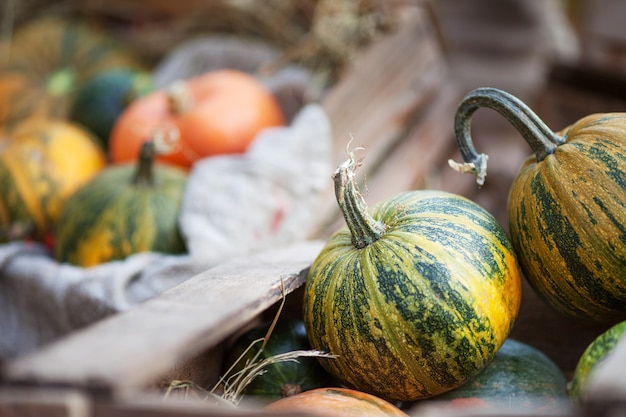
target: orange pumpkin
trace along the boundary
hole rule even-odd
[[[340,417],[407,417],[407,414],[394,405],[376,396],[363,392],[346,388],[328,388],[315,389],[279,399],[265,406],[265,410],[291,412],[306,412],[325,416]]]
[[[164,134],[175,144],[171,153],[160,156],[158,160],[189,168],[198,159],[213,155],[239,153],[244,152],[259,131],[265,128],[284,124],[284,117],[276,99],[262,84],[249,74],[235,70],[220,70],[210,72],[187,80],[179,81],[167,89],[161,89],[135,100],[120,116],[113,128],[109,141],[110,157],[112,162],[116,163],[136,160],[142,143],[147,139]]]
[[[43,239],[47,237],[57,219],[62,206],[68,197],[97,173],[106,166],[106,155],[93,136],[81,127],[62,120],[42,119],[27,120],[17,126],[9,137],[0,142],[0,226],[8,239],[30,236]],[[20,231],[17,236],[10,233],[16,230]]]

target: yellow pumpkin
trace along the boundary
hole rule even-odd
[[[41,119],[25,121],[14,129],[11,135],[0,142],[0,224],[5,240],[30,236],[37,239],[45,237],[50,231],[58,216],[64,202],[78,188],[106,166],[106,154],[91,133],[79,126],[65,120]]]

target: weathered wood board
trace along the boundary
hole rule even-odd
[[[377,177],[376,171],[383,163],[389,167],[395,166],[388,159],[395,148],[409,136],[416,136],[415,128],[424,125],[418,136],[436,132],[427,127],[450,115],[456,104],[450,102],[449,90],[440,91],[449,80],[446,61],[436,25],[425,2],[407,8],[397,31],[375,42],[366,53],[356,59],[349,70],[349,75],[332,88],[322,100],[322,105],[329,115],[334,135],[333,163],[337,165],[347,158],[347,149],[363,148],[358,155],[364,159],[359,173],[366,179]],[[366,185],[372,196],[390,195],[410,188],[422,173],[425,165],[433,163],[434,159],[427,160],[417,155],[417,162],[395,167],[396,172],[406,174],[401,181],[382,181],[389,178],[389,172],[384,173],[380,181],[374,180]],[[326,194],[325,204],[320,213],[318,232],[317,236],[328,236],[336,227],[340,214],[336,203],[329,172],[329,187]],[[433,135],[420,146],[429,151],[434,150],[430,156],[435,158],[441,143],[436,143],[440,135]],[[416,143],[421,137],[415,137],[408,142]]]
[[[14,382],[85,387],[106,392],[115,392],[149,385],[173,368],[216,345],[274,303],[304,283],[307,269],[321,248],[323,242],[309,241],[284,248],[274,249],[218,266],[192,278],[157,297],[117,315],[110,317],[34,353],[20,358],[6,365],[2,378]]]

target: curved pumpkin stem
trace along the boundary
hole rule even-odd
[[[340,165],[333,176],[336,198],[352,236],[352,242],[357,249],[361,249],[378,240],[385,232],[386,226],[369,215],[362,196],[359,192],[354,181],[354,174],[356,169],[360,166],[360,162],[355,160],[353,153],[349,153],[350,158]]]
[[[155,158],[157,153],[155,143],[151,140],[150,140],[143,143],[139,155],[137,167],[133,180],[133,184],[139,186],[153,186],[154,182],[153,167]]]
[[[478,185],[483,185],[485,179],[488,159],[487,154],[478,154],[474,148],[470,133],[471,127],[471,116],[478,108],[485,107],[495,110],[505,117],[520,133],[533,150],[538,161],[542,161],[547,155],[552,154],[559,145],[564,143],[565,139],[555,133],[524,103],[516,97],[504,91],[494,88],[486,87],[473,90],[462,100],[457,109],[454,124],[456,141],[465,163],[459,164],[450,160],[450,165],[458,171],[475,174]]]

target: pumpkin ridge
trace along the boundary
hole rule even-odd
[[[406,261],[401,264],[395,264],[390,270],[380,271],[377,275],[392,279],[377,280],[379,297],[385,302],[380,304],[393,306],[400,322],[406,323],[404,332],[387,332],[386,339],[396,343],[389,343],[389,348],[401,353],[410,354],[406,347],[408,343],[419,348],[423,352],[429,345],[419,341],[413,341],[410,335],[422,333],[425,329],[417,329],[414,324],[431,323],[427,317],[438,317],[444,313],[433,313],[433,305],[423,307],[421,317],[417,320],[411,313],[413,307],[422,306],[425,301],[432,298],[431,294],[426,294],[429,290],[442,295],[442,291],[432,291],[432,281],[430,287],[417,289],[414,284],[411,289],[405,288],[414,282],[403,282],[397,279],[393,280],[394,275],[392,271],[403,271],[398,275],[407,276],[417,270],[419,275],[426,277],[423,273],[419,274],[419,270],[415,264],[407,264],[406,260],[409,253],[406,249],[404,254],[397,258]],[[456,383],[455,374],[445,362],[430,361],[420,364],[416,363],[408,367],[411,371],[411,375],[420,376],[414,379],[419,381],[424,387],[421,391],[421,395],[428,395],[434,387]],[[389,334],[397,334],[401,333],[407,338],[403,342],[397,338],[390,337]],[[425,355],[432,359],[436,356],[434,347]],[[408,297],[414,293],[417,297],[410,297],[413,302],[403,305],[402,301],[409,301]],[[401,294],[393,295],[395,289],[400,290]],[[434,329],[430,329],[432,338],[435,336]],[[399,361],[404,366],[408,365],[403,361]],[[399,250],[404,249],[396,244]],[[395,356],[400,359],[405,356]],[[434,307],[441,307],[435,303]],[[389,327],[394,327],[390,323]]]
[[[405,227],[399,224],[394,233],[402,231],[410,235],[423,234],[425,242],[445,242],[443,246],[455,247],[459,254],[463,255],[465,261],[470,263],[489,280],[498,280],[501,284],[506,280],[502,274],[494,274],[493,268],[488,267],[506,259],[504,247],[509,244],[507,236],[499,225],[490,223],[486,218],[471,210],[471,205],[463,200],[456,201],[459,207],[449,207],[444,210],[439,209],[445,205],[447,197],[442,195],[440,199],[434,195],[430,195],[429,203],[417,208],[417,204],[411,211],[406,213],[407,219],[416,220]],[[467,226],[452,233],[445,225],[450,219],[454,219],[457,223]],[[486,239],[484,233],[480,233],[476,230],[484,230],[488,233],[490,238],[495,238],[499,244],[485,247]],[[476,250],[481,251],[477,260]],[[428,218],[423,214],[428,211]],[[479,229],[473,229],[473,224]],[[458,242],[463,239],[463,243]],[[496,256],[500,258],[499,262]]]
[[[560,308],[577,315],[585,313],[583,309],[574,307],[574,305],[596,304],[598,300],[602,300],[612,306],[618,306],[620,302],[611,292],[604,289],[601,280],[588,278],[598,276],[584,261],[577,252],[583,247],[579,230],[571,224],[563,211],[559,209],[554,188],[548,188],[560,183],[557,178],[550,180],[546,173],[542,180],[537,174],[531,178],[529,182],[533,202],[541,215],[532,220],[538,223],[537,230],[542,231],[539,235],[538,239],[522,240],[519,233],[514,234],[512,241],[518,252],[527,254],[533,261],[522,265],[522,269],[533,287],[539,285],[532,277],[539,273],[546,282],[539,288],[546,288],[550,292],[566,294],[566,300],[579,299],[579,303],[562,304]],[[556,277],[549,270],[542,267],[541,271],[535,271],[537,265],[543,265],[542,259],[542,250],[535,250],[534,245],[542,241],[547,251],[557,251],[558,256],[553,256],[553,262],[563,263],[563,267],[570,271],[571,279],[567,279],[568,285],[564,285],[563,278],[559,272]],[[518,219],[514,224],[523,224],[519,215],[514,217]],[[541,221],[549,221],[544,227]],[[520,217],[527,221],[527,216]]]
[[[388,270],[380,271],[381,265],[376,266],[376,259],[382,255],[381,250],[381,246],[385,246],[384,250],[391,251],[392,243],[398,251],[403,249],[394,241],[392,236],[387,235],[368,248],[368,252],[378,252],[372,260],[371,256],[367,263],[368,267],[364,267],[364,272],[371,271],[369,274],[376,282],[376,291],[370,290],[366,295],[366,299],[377,305],[374,311],[380,311],[382,307],[393,302],[396,313],[400,318],[401,323],[406,320],[406,316],[398,304],[396,299],[391,300],[384,296],[390,293],[386,287],[394,288],[395,287],[399,288],[403,283],[399,280],[388,279],[390,276],[389,271],[401,270],[401,265],[396,263]],[[393,350],[396,353],[392,356],[399,359],[407,356],[411,356],[412,352],[407,348],[407,344],[410,339],[411,329],[405,329],[409,326],[404,326],[403,331],[395,332],[385,332],[386,346],[389,350]],[[419,381],[416,385],[416,389],[423,395],[427,394],[428,390],[424,382],[425,378],[431,376],[426,374],[418,364],[399,360],[400,365],[409,369],[410,375],[422,375],[412,383]],[[373,318],[377,321],[374,324],[379,330],[383,332],[387,329],[400,326],[391,321],[392,314]],[[399,262],[405,259],[406,255],[393,257]],[[383,280],[379,279],[382,276],[386,278]],[[404,340],[399,337],[401,333]]]
[[[470,349],[476,348],[481,351],[480,357],[485,353],[479,348],[484,347],[488,350],[497,350],[498,346],[493,343],[495,336],[493,332],[489,332],[492,328],[491,324],[488,319],[484,322],[480,321],[476,311],[472,308],[471,301],[464,296],[459,295],[458,291],[447,284],[451,281],[449,278],[441,280],[430,274],[436,270],[432,265],[437,265],[442,272],[449,276],[448,270],[442,262],[437,262],[438,257],[428,254],[429,259],[431,263],[423,268],[419,265],[413,265],[426,280],[429,284],[429,289],[434,293],[426,298],[440,298],[446,295],[450,300],[450,304],[446,303],[455,307],[448,312],[454,315],[456,319],[463,318],[463,321],[471,323],[477,323],[478,327],[470,326],[464,330],[469,330],[470,335],[465,334],[463,337],[469,340],[469,336],[474,336],[472,342]],[[465,363],[462,365],[468,369],[475,368],[477,363]],[[450,335],[446,335],[446,342],[452,342],[455,338]],[[486,331],[488,332],[488,340],[484,340],[484,336],[478,337]],[[423,329],[425,332],[432,331],[434,329]],[[457,333],[459,329],[454,329],[452,333]],[[444,329],[448,329],[448,326],[440,326]],[[449,288],[442,288],[446,286]]]
[[[618,163],[615,158],[620,157],[622,161],[626,161],[626,157],[618,154],[616,155],[606,151],[606,147],[608,142],[596,137],[596,141],[588,146],[587,151],[593,158],[594,162],[597,161],[603,163],[600,167],[605,168],[604,173],[609,178],[612,180],[615,185],[622,189],[626,189],[626,173],[621,170]]]
[[[338,334],[336,330],[351,323],[365,324],[358,320],[364,311],[355,311],[350,308],[343,311],[336,311],[330,308],[330,317],[335,317],[335,320],[339,320],[339,324],[326,329],[323,339],[327,341],[316,348],[326,352],[330,351],[337,355],[350,358],[347,368],[332,359],[325,359],[322,363],[326,368],[334,369],[340,374],[348,376],[347,381],[349,385],[355,385],[369,372],[374,372],[378,365],[368,362],[361,362],[358,355],[347,347],[352,346],[359,346],[359,350],[368,349],[362,342],[367,342],[361,338],[367,334],[368,329],[363,328],[359,334],[355,335]],[[335,270],[328,281],[336,283],[333,290],[328,292],[328,296],[333,298],[333,303],[325,306],[338,305],[348,305],[345,300],[354,300],[356,296],[364,305],[368,302],[361,288],[364,285],[357,285],[362,277],[348,273],[341,273]],[[399,373],[391,373],[390,378],[397,374],[396,385],[405,385]],[[360,259],[364,254],[366,250],[361,250],[358,257],[352,257],[352,262],[360,263]],[[378,349],[388,350],[388,345],[378,342]],[[352,371],[362,376],[355,380],[350,376]],[[354,270],[354,263],[346,266],[347,271]],[[346,241],[346,247],[352,247],[351,239]],[[345,343],[345,337],[353,339],[350,343]],[[370,385],[369,390],[377,390],[376,386]],[[367,343],[377,343],[368,338]],[[393,367],[393,363],[387,363],[386,366]],[[328,345],[328,349],[324,348],[324,344]]]
[[[588,163],[585,173],[597,172],[602,176],[601,181],[596,180],[588,181],[586,176],[572,180],[570,187],[575,191],[588,183],[595,190],[588,201],[585,197],[590,193],[585,192],[576,196],[576,200],[583,208],[584,214],[578,211],[576,205],[562,207],[561,211],[566,218],[580,218],[585,214],[590,219],[588,223],[582,222],[577,229],[581,248],[581,262],[588,266],[589,273],[599,277],[603,275],[619,274],[618,270],[611,272],[602,267],[597,261],[598,257],[615,260],[624,265],[624,254],[613,244],[613,239],[619,240],[622,244],[626,243],[626,228],[620,223],[611,207],[604,202],[613,199],[611,206],[616,204],[624,208],[624,202],[618,200],[617,194],[610,188],[615,186],[621,189],[626,188],[626,180],[623,179],[624,175],[619,169],[615,158],[605,150],[606,140],[595,140],[583,145],[579,142],[569,144],[578,148],[580,152],[585,152],[593,156],[592,163]],[[589,242],[589,237],[599,233],[605,235],[605,239],[594,243],[593,259],[589,255],[590,251],[582,248],[588,247],[582,242]],[[612,297],[614,290],[619,291],[618,287],[613,289],[605,294],[600,294],[612,308],[619,309],[619,297]],[[559,172],[563,172],[567,167],[563,164],[569,160],[565,158],[566,148],[557,155],[561,166]],[[562,197],[553,192],[559,201],[567,197],[567,190],[562,190]],[[558,178],[554,178],[549,184],[563,184]],[[591,293],[586,299],[593,301],[595,296]],[[580,163],[577,158],[571,165],[573,167]],[[586,200],[593,204],[593,208],[585,204]],[[614,265],[614,262],[604,262],[608,265]],[[550,169],[549,173],[556,172],[556,169]],[[607,177],[615,181],[604,181]],[[595,279],[590,283],[594,284],[599,280]],[[550,178],[546,172],[546,182]],[[600,213],[605,217],[599,218]]]

